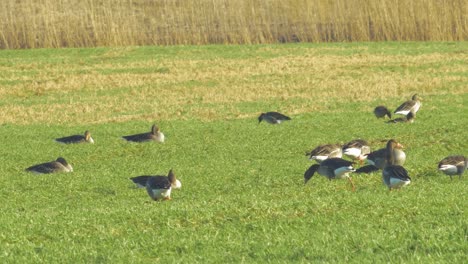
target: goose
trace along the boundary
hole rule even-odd
[[[177,180],[175,175],[172,169],[168,172],[168,176],[152,176],[147,179],[146,185],[146,189],[148,194],[154,201],[163,200],[171,200],[171,197],[170,197],[173,184],[176,185],[176,188],[180,188],[181,185],[177,186]]]
[[[355,187],[353,182],[349,175],[350,172],[354,172],[353,163],[349,161],[339,158],[328,158],[321,163],[312,165],[304,174],[304,185],[308,182],[316,172],[323,176],[327,177],[330,180],[338,178],[347,178],[351,184],[354,192]]]
[[[402,166],[396,164],[396,159],[394,151],[389,151],[386,156],[385,166],[382,172],[382,176],[384,184],[388,187],[390,191],[393,189],[398,189],[411,183],[411,179],[408,174],[407,170]],[[390,139],[387,144],[387,149],[398,149],[403,147],[399,144],[396,140]]]
[[[89,131],[85,131],[84,135],[75,135],[59,138],[55,139],[55,141],[61,143],[65,144],[82,143],[94,143],[94,141],[92,137],[91,138],[91,134]]]
[[[154,124],[153,124],[150,132],[138,134],[133,135],[123,136],[124,139],[131,142],[141,142],[154,141],[162,143],[164,142],[165,138],[164,134],[160,131],[159,127]]]
[[[413,123],[415,119],[415,113],[412,111],[410,111],[406,116],[406,117],[395,118],[395,119],[387,121],[386,123]]]
[[[467,169],[468,165],[468,160],[465,156],[461,155],[452,155],[454,156],[449,156],[441,160],[438,165],[438,170],[439,170],[445,174],[450,176],[451,180],[453,175],[458,175],[460,179],[465,170]]]
[[[360,168],[356,170],[356,173],[370,173],[379,170],[383,170],[386,165],[387,156],[391,154],[388,153],[393,153],[394,159],[394,164],[397,165],[403,166],[405,162],[406,158],[406,153],[402,150],[404,146],[399,143],[395,145],[391,139],[387,143],[386,148],[379,149],[368,154],[366,160],[369,165]]]
[[[421,102],[422,99],[417,95],[419,94],[414,94],[412,97],[412,99],[405,102],[400,105],[394,112],[395,114],[408,115],[408,113],[412,110],[414,113],[415,114],[417,113],[421,105],[422,105]]]
[[[291,118],[280,113],[276,112],[268,112],[266,113],[260,113],[262,114],[258,117],[259,123],[263,120],[270,124],[279,124],[283,121],[291,120]]]
[[[63,158],[62,157],[58,157],[55,161],[48,162],[31,166],[26,169],[26,171],[32,172],[38,174],[58,173],[63,172],[72,172],[73,170],[72,166]]]
[[[388,108],[382,105],[376,106],[373,112],[374,114],[377,118],[385,118],[385,116],[388,116],[389,119],[391,119],[391,112],[387,109]]]
[[[323,144],[325,145],[320,145],[315,148],[311,151],[306,153],[306,156],[309,156],[309,160],[314,160],[320,163],[329,158],[341,158],[343,153],[342,154],[342,150],[341,145],[337,144]]]
[[[146,184],[149,178],[153,177],[155,176],[149,175],[142,175],[144,176],[139,176],[128,178],[134,182],[137,188],[145,188],[146,186]],[[180,189],[181,187],[181,183],[177,178],[174,183],[171,184],[171,187],[176,189]]]
[[[402,149],[405,147],[396,141],[396,144],[393,143],[394,140],[389,140],[387,143],[386,148],[383,148],[376,151],[371,152],[367,157],[367,161],[368,163],[377,167],[380,169],[384,168],[386,164],[386,156],[391,154],[392,153],[394,157],[394,165],[398,165],[403,166],[406,160],[406,155],[404,151]]]
[[[359,160],[362,165],[362,162],[370,152],[370,147],[367,141],[361,139],[357,139],[349,142],[345,144],[342,148],[343,154],[349,157],[354,160]]]

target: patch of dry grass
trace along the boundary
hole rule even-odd
[[[125,49],[109,49],[105,52],[76,58],[71,56],[59,61],[51,61],[56,50],[47,51],[48,56],[39,57],[32,62],[21,57],[28,57],[31,51],[20,52],[16,59],[0,59],[0,80],[1,112],[0,119],[2,123],[101,123],[134,120],[149,120],[200,119],[205,120],[255,117],[261,111],[280,110],[293,114],[315,111],[325,112],[334,110],[333,105],[350,102],[399,101],[405,100],[416,92],[423,96],[438,94],[467,94],[467,66],[463,62],[468,60],[467,52],[458,52],[455,44],[453,52],[431,52],[409,55],[395,54],[393,44],[383,44],[379,52],[369,52],[369,43],[358,46],[325,46],[303,45],[273,46],[229,46],[215,50],[188,47],[179,54],[162,58],[158,57],[165,49],[148,47]],[[154,54],[143,58],[133,59],[134,54]],[[401,46],[410,50],[414,44],[408,43]],[[225,56],[230,52],[236,52],[238,56]]]

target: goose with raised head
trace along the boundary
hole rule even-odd
[[[406,117],[395,118],[395,119],[387,121],[386,123],[413,123],[415,119],[415,113],[412,111],[410,111],[406,116]]]
[[[86,131],[85,131],[84,135],[73,135],[65,137],[62,137],[54,140],[60,143],[67,144],[86,143],[94,143],[94,141],[92,137],[91,138],[91,134],[88,130]]]
[[[406,169],[402,166],[396,164],[396,160],[395,151],[391,151],[386,154],[385,166],[382,172],[382,176],[384,184],[391,190],[394,189],[398,189],[407,185],[411,183],[411,179]],[[401,149],[402,145],[395,140],[392,139],[387,142],[387,149]]]
[[[52,161],[35,165],[32,166],[27,168],[26,171],[32,172],[38,174],[60,173],[63,172],[72,172],[73,170],[72,166],[63,158],[62,157],[58,157],[55,161]]]
[[[421,102],[422,99],[417,95],[419,94],[414,94],[412,97],[412,99],[405,102],[400,105],[394,112],[395,114],[408,115],[408,114],[411,110],[415,114],[417,113],[421,106],[422,105]]]
[[[146,184],[151,177],[154,177],[154,175],[141,175],[143,176],[138,176],[129,178],[136,186],[138,188],[145,188],[146,186]],[[181,182],[177,179],[176,178],[175,182],[171,183],[172,188],[176,189],[180,189],[181,187]]]
[[[370,173],[378,170],[382,170],[386,167],[387,157],[391,152],[394,157],[394,161],[395,165],[403,166],[406,160],[406,153],[402,150],[404,146],[399,143],[395,144],[389,142],[392,140],[389,140],[385,148],[379,149],[368,154],[366,160],[369,165],[360,168],[356,170],[356,173]]]
[[[159,127],[155,124],[153,124],[150,132],[138,134],[123,136],[124,139],[131,142],[143,142],[154,141],[162,143],[164,142],[165,138],[164,134],[161,132]]]
[[[175,174],[171,168],[167,176],[152,176],[147,179],[146,185],[146,189],[148,194],[152,199],[156,201],[161,200],[171,200],[171,192],[172,188],[181,188],[181,183],[177,181]]]

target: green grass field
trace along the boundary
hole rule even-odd
[[[315,263],[464,263],[468,257],[467,177],[451,179],[436,170],[438,161],[451,154],[467,154],[468,92],[468,43],[382,43],[304,44],[242,46],[192,46],[0,51],[0,185],[0,259],[2,263],[221,263]],[[316,175],[307,185],[303,185],[303,173],[312,163],[304,156],[304,152],[324,143],[344,143],[356,138],[368,139],[374,149],[383,148],[387,139],[395,138],[406,147],[407,159],[405,166],[413,182],[403,190],[389,192],[382,183],[380,173],[353,176],[357,191],[353,192],[345,180],[331,181]],[[136,189],[128,178],[145,174],[166,174],[171,167],[182,182],[182,189],[173,191],[171,201],[152,202],[144,189]],[[417,91],[423,99],[423,105],[413,124],[388,125],[373,116],[372,109],[382,103],[393,109]],[[65,157],[75,168],[72,174],[35,175],[24,171],[29,166],[58,158]],[[166,136],[166,143],[131,144],[121,140],[120,136],[148,131],[155,122]],[[58,137],[83,133],[88,128],[96,143],[92,145],[61,145],[52,140]],[[276,126],[258,122],[257,116],[264,111],[279,111],[291,116],[293,120]]]

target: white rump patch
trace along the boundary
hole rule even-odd
[[[390,178],[390,187],[393,188],[400,188],[409,184],[410,184],[411,181],[409,180],[403,180],[394,178]]]
[[[361,149],[359,148],[349,148],[345,150],[344,150],[343,154],[348,155],[346,156],[351,156],[356,158],[360,156],[361,154]]]
[[[163,133],[161,132],[160,131],[157,139],[158,142],[163,143],[164,143],[165,139],[165,137]]]
[[[172,186],[172,188],[179,189],[180,189],[182,185],[180,181],[176,179],[176,182],[170,186]]]
[[[312,160],[316,160],[320,162],[324,161],[324,160],[328,159],[328,156],[313,156],[309,159]]]
[[[441,166],[440,166],[439,170],[447,174],[455,174],[459,171],[457,171],[457,167],[454,165],[443,165]]]
[[[157,200],[166,198],[170,197],[171,192],[171,188],[167,189],[153,189],[151,190],[153,195],[152,196],[153,199]]]

